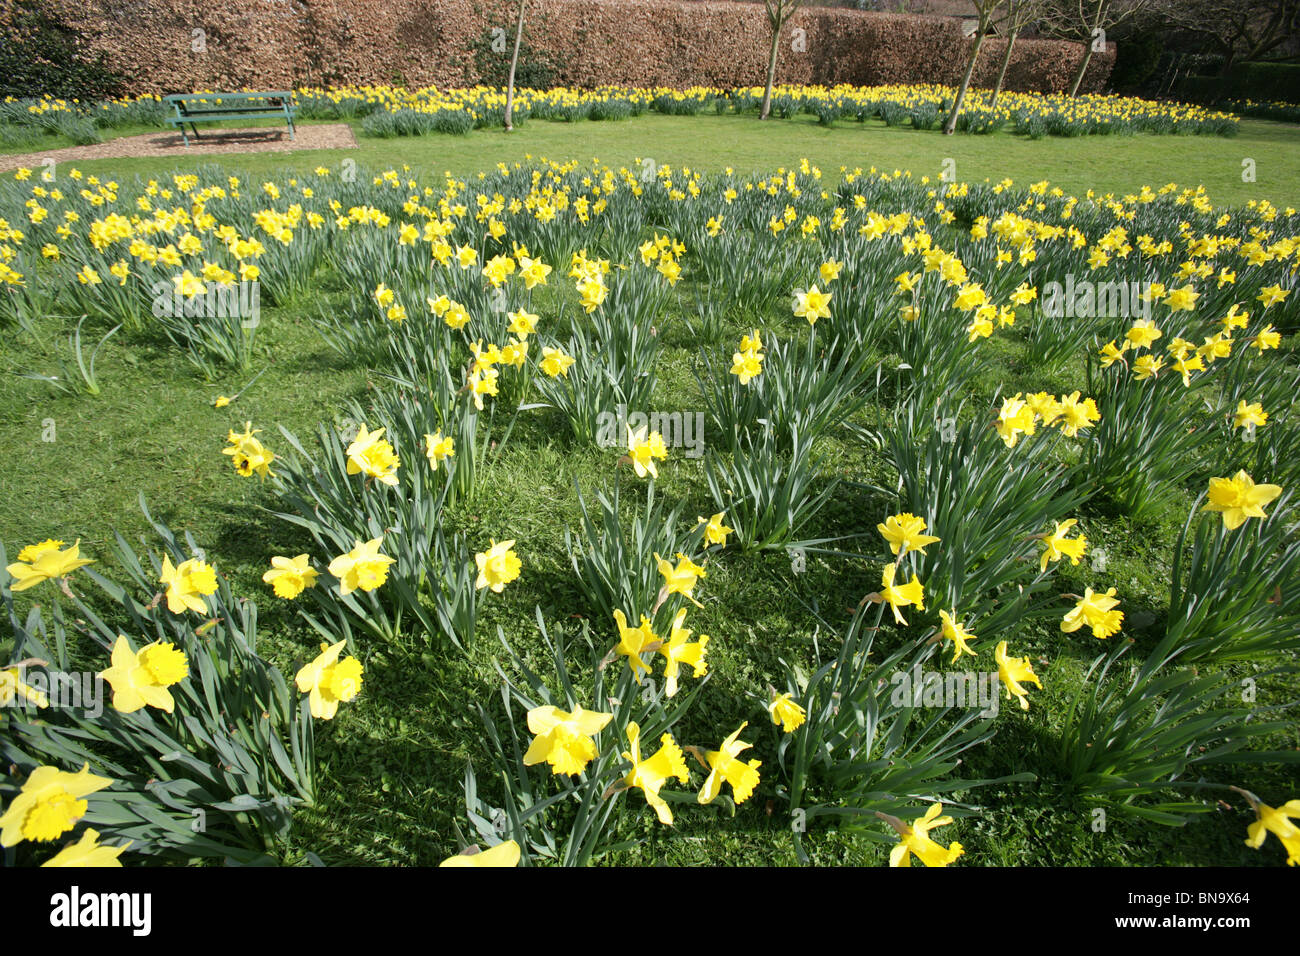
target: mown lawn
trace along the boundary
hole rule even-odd
[[[311,151],[241,156],[196,156],[193,163],[152,158],[99,160],[74,163],[85,172],[119,179],[138,175],[149,176],[216,160],[232,170],[258,176],[289,169],[306,172],[319,165],[337,165],[344,154],[370,169],[410,164],[413,170],[467,176],[501,162],[523,162],[529,155],[557,160],[596,158],[615,166],[648,157],[658,163],[712,170],[730,166],[744,173],[771,170],[807,157],[834,178],[842,167],[900,168],[936,178],[951,158],[957,179],[972,182],[1012,180],[1021,185],[1046,179],[1071,193],[1125,194],[1145,184],[1156,188],[1168,182],[1205,186],[1215,204],[1241,204],[1266,197],[1278,206],[1300,205],[1300,184],[1295,177],[1300,129],[1293,125],[1245,118],[1236,137],[1121,135],[1033,139],[1004,132],[986,136],[960,134],[949,137],[874,120],[862,124],[840,121],[832,128],[820,127],[812,116],[761,122],[751,115],[677,117],[651,113],[619,122],[527,122],[508,135],[499,129],[474,131],[464,136],[439,135],[389,139],[364,137],[359,122],[352,124],[360,147],[354,151]],[[1244,159],[1254,159],[1254,182],[1242,182]],[[71,144],[50,137],[49,149]],[[125,135],[148,131],[133,127]]]
[[[314,652],[312,633],[260,581],[271,555],[309,551],[310,541],[267,513],[275,504],[267,485],[235,476],[221,452],[227,430],[250,419],[272,449],[284,449],[277,425],[306,437],[379,384],[375,372],[326,348],[310,318],[341,303],[338,277],[325,273],[314,293],[286,308],[264,308],[254,383],[227,409],[213,408],[215,396],[238,393],[252,375],[204,381],[175,349],[121,332],[105,346],[98,365],[102,394],[65,396],[22,373],[55,373],[75,317],[47,314],[35,326],[42,341],[7,333],[0,346],[4,401],[0,403],[0,537],[9,552],[47,537],[81,541],[82,553],[104,561],[115,530],[134,542],[147,529],[136,502],[140,495],[176,532],[188,531],[214,555],[238,592],[258,597],[265,653],[289,675]],[[522,412],[508,441],[492,458],[474,502],[449,511],[447,523],[479,540],[517,538],[524,575],[484,605],[470,654],[423,643],[365,649],[366,690],[331,723],[317,726],[320,804],[297,817],[292,845],[334,864],[434,864],[457,850],[453,826],[467,832],[461,788],[467,759],[483,764],[480,724],[472,708],[493,688],[498,627],[518,646],[537,648],[533,609],[540,605],[549,621],[581,612],[563,537],[579,520],[576,485],[586,492],[611,484],[614,454],[573,446],[553,414]],[[875,124],[824,129],[802,120],[761,124],[751,117],[647,117],[618,123],[528,124],[515,133],[361,141],[358,151],[221,158],[221,173],[255,178],[355,159],[365,174],[406,166],[436,188],[443,170],[472,180],[475,171],[533,156],[631,165],[634,157],[705,170],[771,170],[806,157],[833,178],[841,167],[901,168],[933,177],[950,157],[960,180],[1050,181],[1071,193],[1134,193],[1143,185],[1204,184],[1216,206],[1267,198],[1280,206],[1300,203],[1300,128],[1244,119],[1238,138],[1124,137],[1028,140],[1008,135],[950,137]],[[610,861],[625,864],[783,865],[796,862],[788,819],[774,793],[776,732],[755,708],[754,691],[775,680],[777,656],[810,657],[809,638],[821,619],[841,627],[859,598],[874,587],[875,564],[814,555],[798,576],[784,553],[726,554],[710,565],[704,610],[692,611],[691,627],[712,636],[708,693],[678,733],[679,739],[708,740],[748,719],[756,754],[773,773],[733,817],[719,808],[684,809],[671,832],[642,812],[643,845]],[[1238,804],[1177,830],[1113,817],[1104,832],[1094,832],[1089,807],[1066,796],[1052,751],[1059,719],[1098,649],[1093,637],[1046,628],[1019,641],[1044,680],[1028,714],[1004,700],[997,738],[972,752],[964,769],[972,777],[1032,771],[1039,781],[962,794],[986,810],[944,830],[967,849],[960,865],[1276,865],[1282,856],[1243,847],[1247,815]],[[1192,500],[1190,493],[1141,523],[1090,505],[1084,516],[1089,538],[1110,554],[1109,578],[1138,617],[1124,633],[1149,646],[1167,600],[1169,554]],[[702,408],[692,369],[701,341],[688,324],[697,288],[687,278],[657,328],[663,342],[653,408]],[[1017,390],[1065,393],[1085,386],[1076,365],[1046,377],[1026,361],[1023,341],[1013,332],[999,339],[994,370],[973,384],[972,407]],[[887,504],[848,485],[816,521],[821,535],[873,535]],[[889,845],[818,827],[806,839],[814,863],[881,865]],[[713,513],[700,462],[675,455],[657,490],[693,515]],[[75,163],[83,172],[121,181],[195,168],[173,160],[134,159]],[[880,480],[883,462],[870,448],[844,440],[828,449],[837,473],[859,480]],[[1294,773],[1274,767],[1250,772],[1249,789],[1294,798]],[[749,330],[755,315],[730,315],[715,342],[732,343]],[[872,404],[862,417],[889,428],[889,410]],[[1258,182],[1242,183],[1242,158],[1255,159]],[[1062,589],[1085,580],[1061,564]],[[1280,750],[1297,747],[1293,733],[1273,742]],[[781,334],[796,334],[801,321],[787,318]]]

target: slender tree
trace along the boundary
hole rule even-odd
[[[512,118],[516,70],[520,51],[525,14],[526,0],[519,0],[519,13],[513,50],[508,77],[507,94],[504,116],[504,127],[506,132],[512,131]]]
[[[946,136],[954,133],[958,117],[961,111],[985,36],[990,32],[999,12],[1007,0],[971,0],[977,15],[977,23],[974,42],[969,61],[950,112],[944,123],[943,131]]]
[[[760,112],[760,119],[768,119],[770,112],[772,92],[775,80],[781,35],[783,28],[797,10],[802,6],[803,0],[764,0],[768,20],[772,30],[772,37],[768,65],[765,91]]]
[[[1007,40],[997,80],[990,102],[990,108],[995,106],[1002,91],[1015,43],[1019,35],[1028,25],[1042,15],[1042,0],[1009,0],[1006,16],[1003,21],[1003,31]]]
[[[1045,19],[1050,32],[1059,37],[1083,43],[1083,55],[1069,91],[1070,96],[1077,96],[1094,51],[1100,46],[1105,31],[1111,29],[1143,9],[1151,0],[1045,0]]]

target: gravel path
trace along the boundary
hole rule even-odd
[[[295,129],[295,139],[290,140],[286,128],[264,128],[200,130],[201,139],[195,140],[191,133],[191,146],[185,147],[178,131],[161,131],[136,136],[116,138],[103,143],[46,150],[41,152],[0,156],[0,172],[26,167],[37,170],[45,160],[52,159],[57,163],[80,160],[128,157],[174,157],[179,159],[206,154],[285,152],[301,150],[357,148],[357,144],[350,126],[345,123],[302,126]]]

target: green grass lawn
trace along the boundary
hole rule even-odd
[[[1238,204],[1266,198],[1278,206],[1300,206],[1300,126],[1243,118],[1237,137],[1131,135],[1030,139],[1008,133],[950,136],[872,121],[862,124],[839,122],[832,128],[820,127],[812,117],[762,122],[752,115],[678,117],[647,114],[620,122],[528,122],[508,134],[499,129],[474,131],[465,136],[435,135],[388,139],[366,137],[354,122],[359,148],[345,153],[367,169],[382,169],[405,164],[418,171],[466,176],[501,162],[523,162],[528,154],[560,160],[596,158],[615,166],[650,157],[657,163],[704,169],[734,168],[747,172],[787,167],[806,157],[836,179],[841,168],[903,169],[937,178],[947,158],[954,160],[956,179],[971,182],[1009,178],[1019,185],[1046,179],[1071,193],[1129,193],[1147,184],[1155,188],[1173,180],[1184,186],[1204,185],[1215,204]],[[341,162],[338,151],[305,151],[288,154],[194,157],[197,164],[219,160],[223,166],[250,175],[267,175],[288,168],[303,171]],[[89,160],[73,164],[86,172],[119,179],[193,168],[191,163],[158,158]],[[1255,182],[1242,182],[1243,159],[1254,159]]]
[[[156,515],[211,550],[238,593],[257,596],[266,655],[289,674],[313,651],[314,635],[259,579],[271,555],[309,551],[309,540],[268,513],[275,503],[267,485],[235,476],[221,452],[227,430],[251,419],[270,448],[284,449],[276,425],[305,437],[381,383],[374,371],[325,347],[309,317],[339,304],[338,277],[324,273],[314,293],[285,308],[264,308],[255,364],[261,376],[227,409],[212,408],[217,394],[235,395],[252,375],[204,381],[176,349],[123,333],[110,340],[99,359],[100,396],[62,396],[21,373],[54,374],[75,318],[48,314],[37,323],[41,343],[10,333],[0,343],[0,447],[0,535],[9,553],[44,538],[80,539],[82,554],[104,561],[115,530],[135,542],[147,530],[136,501],[142,494]],[[579,520],[575,483],[586,490],[610,484],[612,455],[574,446],[546,413],[522,413],[507,444],[493,456],[475,501],[449,511],[447,523],[478,540],[516,538],[525,573],[480,612],[477,642],[468,654],[425,645],[366,647],[366,690],[330,724],[317,724],[320,803],[296,817],[293,846],[335,864],[434,864],[456,851],[453,825],[467,832],[461,788],[467,758],[484,765],[480,725],[471,706],[494,687],[498,626],[519,645],[536,649],[534,606],[553,618],[579,612],[563,537]],[[461,176],[531,156],[631,165],[634,157],[705,170],[772,170],[807,158],[834,179],[842,167],[902,168],[933,176],[952,157],[959,180],[1051,181],[1069,192],[1136,192],[1143,184],[1204,184],[1216,206],[1267,198],[1279,205],[1300,204],[1300,128],[1246,119],[1236,139],[1135,136],[1029,140],[1009,135],[948,137],[873,123],[824,129],[804,120],[762,123],[750,116],[646,117],[618,123],[528,123],[517,131],[385,140],[361,138],[359,150],[194,158],[252,179],[354,159],[369,173],[408,165],[436,187],[442,170]],[[1103,833],[1092,830],[1089,807],[1067,798],[1050,750],[1062,713],[1098,648],[1095,638],[1044,628],[1016,649],[1032,658],[1045,684],[1026,715],[1007,701],[996,739],[970,753],[965,771],[974,778],[1031,770],[1040,780],[964,794],[987,809],[944,830],[967,849],[961,865],[1276,865],[1282,858],[1275,844],[1258,853],[1243,846],[1247,818],[1238,805],[1174,829],[1114,817]],[[785,553],[725,554],[710,566],[705,609],[691,612],[695,632],[713,634],[707,702],[692,713],[678,738],[703,741],[748,719],[755,752],[775,779],[775,730],[754,717],[753,689],[774,681],[777,655],[807,657],[818,616],[842,625],[856,600],[875,586],[868,564],[812,556],[807,573],[794,576]],[[673,831],[658,826],[638,793],[629,797],[646,843],[613,859],[622,864],[784,865],[796,862],[789,823],[766,775],[754,798],[732,815],[717,807],[683,810]],[[1090,540],[1106,546],[1127,607],[1160,609],[1167,600],[1167,557],[1193,499],[1186,495],[1140,523],[1093,508],[1086,513]],[[686,282],[658,326],[663,342],[653,407],[702,408],[691,369],[700,343],[686,323],[696,289]],[[1045,378],[1027,361],[1022,340],[1009,334],[992,373],[974,383],[972,404],[990,404],[999,391],[1081,389],[1083,376],[1074,365]],[[814,863],[881,865],[889,845],[819,827],[806,840]],[[848,487],[818,519],[828,534],[873,534],[885,504]],[[676,456],[658,491],[705,516],[713,510],[700,463]],[[87,173],[121,181],[195,168],[170,159],[102,160],[71,164]],[[837,472],[860,478],[880,474],[880,456],[845,441],[828,449]],[[1294,773],[1271,767],[1250,772],[1250,789],[1288,799],[1296,796]],[[730,344],[750,329],[751,315],[730,318],[718,340]],[[1256,160],[1257,183],[1241,182],[1242,158]],[[882,420],[889,409],[870,406],[865,417]],[[1294,735],[1279,735],[1276,747],[1294,749]],[[1138,626],[1131,635],[1149,645],[1151,633]],[[1062,561],[1062,587],[1076,582]],[[52,423],[56,440],[41,440]]]

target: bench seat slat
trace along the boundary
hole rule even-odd
[[[207,116],[191,116],[171,117],[167,119],[174,125],[195,122],[211,122],[231,120],[247,119],[251,117],[272,119],[277,118],[285,118],[286,114],[282,112],[275,113],[241,114],[215,114]]]
[[[195,117],[193,118],[211,119],[224,116],[239,117],[251,115],[283,116],[290,112],[296,113],[296,110],[287,110],[282,107],[264,109],[222,110],[209,110],[184,112],[179,115],[185,118]]]

